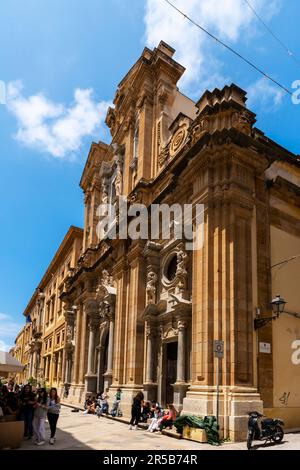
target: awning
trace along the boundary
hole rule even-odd
[[[24,368],[24,366],[15,358],[10,354],[9,353],[4,351],[0,351],[0,374],[3,372],[7,373],[12,372],[22,372]]]

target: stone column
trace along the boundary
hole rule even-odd
[[[109,321],[109,335],[108,354],[108,361],[107,372],[108,372],[112,373],[113,367],[113,354],[114,334],[114,319],[111,317]]]
[[[98,304],[95,300],[91,300],[87,302],[88,320],[89,338],[88,349],[88,353],[87,372],[85,376],[85,391],[88,393],[95,393],[97,384],[97,376],[95,372],[95,367],[96,333],[100,323],[100,318],[98,310]]]
[[[80,357],[81,351],[80,344],[80,340],[82,332],[82,305],[80,305],[77,311],[76,318],[76,331],[75,338],[74,365],[74,378],[73,382],[77,384],[79,383],[79,375]]]
[[[184,382],[185,384],[186,376],[186,340],[187,322],[183,320],[179,320],[178,323],[178,342],[177,365],[177,377],[176,382],[179,383]]]
[[[58,355],[58,359],[57,374],[57,381],[59,382],[62,378],[61,374],[62,370],[61,371],[62,367],[62,351],[59,351]]]
[[[143,384],[146,400],[150,401],[156,399],[157,383],[154,382],[154,368],[153,370],[154,358],[153,356],[154,352],[154,344],[155,332],[153,326],[148,322],[146,325],[146,366],[145,383]]]
[[[186,338],[188,322],[182,319],[178,319],[177,323],[178,333],[178,339],[177,362],[177,375],[176,382],[173,386],[174,390],[174,399],[173,399],[175,407],[179,410],[181,410],[183,406],[183,400],[186,394],[188,388],[188,384],[186,382]]]
[[[75,316],[75,308],[71,308],[67,307],[64,312],[66,323],[66,331],[65,354],[65,378],[64,382],[65,386],[65,390],[68,390],[72,381],[71,373],[72,371],[73,349],[74,349],[74,338]]]
[[[104,348],[103,346],[99,346],[98,348],[97,357],[97,393],[103,391],[102,388],[101,377],[103,374],[102,358],[104,350]]]
[[[146,328],[147,347],[146,366],[146,382],[148,383],[152,383],[153,381],[153,338],[154,334],[153,330],[149,324],[148,324]]]
[[[55,352],[52,357],[53,367],[53,380],[54,378],[57,383],[57,364],[58,360],[57,355]]]
[[[47,376],[49,383],[51,379],[51,357],[50,354],[47,358]]]
[[[88,367],[87,374],[94,374],[95,372],[94,368],[95,360],[95,342],[96,332],[98,324],[99,323],[97,318],[91,317],[90,316],[88,328],[89,328],[89,338],[88,359]]]

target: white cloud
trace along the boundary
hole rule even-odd
[[[12,345],[11,344],[7,344],[2,340],[0,340],[0,349],[1,351],[5,351],[7,352],[11,349]]]
[[[14,341],[17,335],[25,323],[25,317],[23,323],[19,322],[16,322],[12,316],[2,313],[0,313],[0,350],[4,350],[7,351],[14,345]]]
[[[167,4],[164,0],[147,0],[145,15],[145,23],[146,29],[145,34],[147,44],[151,47],[157,46],[160,40],[164,40],[176,49],[175,59],[187,68],[179,86],[192,96],[203,92],[207,83],[211,81],[210,76],[214,76],[217,85],[223,80],[222,64],[213,58],[215,44],[213,40],[203,33],[195,26]],[[175,5],[194,20],[222,39],[230,44],[235,43],[247,34],[251,35],[257,26],[257,20],[252,12],[243,0],[171,0]],[[255,7],[257,11],[267,19],[279,11],[279,0],[251,0],[251,4]]]
[[[254,107],[255,111],[266,112],[264,113],[273,111],[279,107],[285,95],[285,92],[265,78],[263,77],[248,87],[248,91],[247,96],[248,97],[247,104],[249,108]]]
[[[85,138],[94,136],[103,131],[103,122],[105,118],[107,107],[111,104],[104,101],[98,103],[93,100],[93,89],[83,89],[77,88],[74,93],[74,102],[68,106],[49,100],[42,92],[28,97],[24,97],[23,92],[23,87],[20,81],[8,83],[7,92],[7,105],[10,112],[17,118],[18,128],[15,138],[27,146],[45,152],[57,158],[72,157],[80,148]]]

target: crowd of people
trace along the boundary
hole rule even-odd
[[[35,388],[28,384],[20,386],[17,384],[10,384],[6,385],[1,385],[0,392],[0,418],[8,420],[24,420],[24,437],[28,439],[34,439],[35,443],[40,446],[44,444],[46,440],[45,421],[48,420],[50,429],[50,437],[49,442],[52,446],[55,441],[56,428],[61,406],[59,397],[58,397],[56,388],[52,388],[48,391],[42,387]]]
[[[109,414],[114,417],[119,416],[123,416],[120,408],[121,394],[121,390],[122,389],[118,388],[116,393],[115,398],[110,411],[109,410],[109,401],[108,403],[109,397],[109,389],[107,388],[103,393],[99,393],[96,397],[89,396],[86,398],[84,407],[85,409],[84,414],[94,414],[99,417],[104,414],[108,415]]]
[[[131,410],[131,419],[129,428],[130,430],[134,429],[134,430],[138,429],[138,425],[140,421],[147,423],[150,419],[150,423],[146,431],[152,432],[157,431],[162,432],[163,429],[167,428],[171,429],[176,419],[178,414],[173,404],[167,404],[165,411],[157,402],[150,402],[144,400],[144,396],[142,391],[139,391],[134,398]]]
[[[55,441],[56,428],[61,406],[56,387],[52,388],[48,391],[42,387],[33,387],[29,384],[19,386],[18,384],[0,385],[0,419],[24,420],[24,438],[30,439],[34,439],[36,445],[40,446],[44,444],[46,440],[45,420],[48,420],[50,431],[49,443],[53,445]],[[131,417],[129,430],[137,430],[140,422],[147,423],[148,425],[147,431],[152,432],[158,431],[159,432],[166,428],[172,428],[178,414],[173,404],[168,404],[166,411],[156,402],[145,401],[143,392],[139,391],[134,398],[131,409]],[[122,416],[121,405],[121,401],[122,393],[121,388],[117,389],[111,408],[109,410],[109,389],[107,388],[104,392],[99,394],[95,397],[87,396],[84,407],[85,409],[84,414],[93,414],[99,417],[104,414],[116,417]]]
[[[138,429],[138,425],[140,422],[149,424],[148,425],[147,431],[152,432],[158,431],[159,432],[166,428],[172,428],[178,414],[173,404],[167,404],[165,411],[158,402],[145,401],[143,392],[139,391],[134,398],[131,409],[131,417],[129,429],[134,430]],[[121,388],[118,388],[111,409],[109,410],[109,401],[108,389],[94,397],[88,396],[86,399],[84,407],[84,414],[93,414],[99,417],[104,414],[109,415],[114,417],[118,416],[122,416],[121,405],[121,397],[122,393]]]

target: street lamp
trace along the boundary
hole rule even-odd
[[[285,304],[286,306],[286,301],[279,295],[278,295],[270,302],[272,309],[273,315],[270,317],[259,318],[259,317],[258,313],[254,321],[254,329],[256,330],[264,326],[268,323],[279,318],[280,314],[284,312]]]
[[[284,310],[286,303],[284,299],[279,295],[278,295],[271,301],[272,311],[276,318],[278,318],[280,314],[284,312]]]

